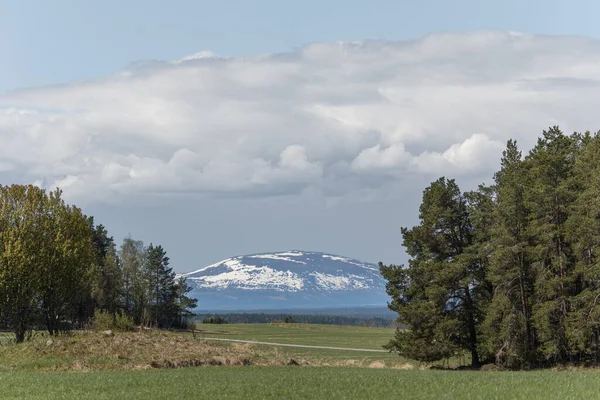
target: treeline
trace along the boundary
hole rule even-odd
[[[320,315],[298,315],[282,314],[260,313],[239,313],[219,314],[209,313],[207,314],[197,314],[196,319],[205,323],[258,323],[287,322],[311,324],[339,325],[373,327],[396,327],[397,323],[393,320],[379,317],[364,317],[342,316]]]
[[[187,294],[191,289],[183,279],[176,280],[165,251],[161,246],[144,246],[142,242],[126,237],[119,249],[103,225],[95,225],[93,217],[85,216],[78,207],[64,203],[59,190],[48,192],[37,187],[20,185],[0,186],[0,327],[14,331],[17,342],[22,342],[33,329],[44,327],[54,336],[61,331],[85,326],[91,322],[95,314],[131,319],[133,323],[161,327],[183,325],[191,314],[189,310],[196,306],[195,300],[188,298]]]
[[[419,212],[420,225],[402,229],[403,244],[410,257],[408,266],[379,266],[387,282],[387,292],[393,298],[389,308],[398,312],[400,321],[410,327],[406,332],[398,331],[389,347],[410,358],[425,361],[434,361],[470,353],[473,365],[493,362],[508,368],[526,368],[565,364],[599,365],[600,357],[600,133],[565,135],[557,126],[547,130],[525,158],[514,140],[509,141],[501,159],[501,168],[494,176],[494,183],[463,194],[453,179],[440,178],[425,189]]]

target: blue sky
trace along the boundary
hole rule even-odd
[[[400,227],[415,224],[422,189],[441,175],[455,178],[465,191],[491,179],[508,138],[517,139],[525,154],[545,128],[558,124],[567,132],[599,129],[600,88],[600,1],[478,1],[472,0],[418,1],[169,1],[0,0],[0,184],[22,183],[63,189],[67,200],[81,206],[119,240],[128,235],[166,247],[176,272],[190,271],[231,256],[289,249],[323,251],[373,262],[400,263],[407,261],[401,245]]]
[[[206,49],[221,55],[231,55],[285,52],[312,42],[349,41],[371,39],[399,40],[412,39],[434,32],[447,31],[511,30],[534,33],[600,37],[600,27],[596,19],[600,12],[600,2],[593,0],[429,0],[413,1],[391,0],[314,0],[292,1],[270,0],[225,0],[213,1],[191,0],[114,0],[92,1],[70,0],[0,0],[0,47],[3,60],[0,64],[0,91],[86,79],[118,71],[134,61],[152,59],[169,60]]]

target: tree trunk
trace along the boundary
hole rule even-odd
[[[465,290],[465,297],[467,301],[466,307],[468,321],[469,337],[469,345],[472,359],[471,364],[474,368],[480,366],[480,361],[477,349],[477,336],[472,299],[470,293],[468,286]]]
[[[25,334],[26,332],[24,328],[20,327],[16,329],[15,328],[14,334],[15,332],[16,343],[20,343],[24,342],[25,338]]]

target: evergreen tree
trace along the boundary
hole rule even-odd
[[[95,307],[107,311],[112,315],[116,314],[121,307],[122,286],[122,272],[119,258],[117,254],[116,246],[112,237],[108,235],[106,228],[102,225],[94,225],[94,218],[89,216],[88,220],[92,231],[92,240],[94,251],[94,281],[91,293]]]
[[[576,291],[574,268],[574,253],[567,239],[566,224],[569,210],[577,195],[571,188],[575,151],[577,146],[576,137],[569,137],[563,134],[557,126],[545,131],[526,160],[530,182],[525,193],[530,215],[527,235],[532,238],[531,259],[536,276],[535,281],[536,303],[533,307],[533,320],[542,355],[545,362],[553,363],[569,361],[570,352],[566,328],[566,321],[570,306],[570,297]]]
[[[487,350],[495,353],[497,363],[502,365],[516,367],[536,361],[534,353],[536,338],[532,320],[532,307],[535,303],[534,288],[535,277],[532,270],[529,247],[530,241],[528,230],[529,211],[526,205],[525,194],[527,186],[526,169],[516,142],[510,139],[503,154],[500,171],[496,173],[494,190],[495,206],[489,213],[493,216],[490,224],[492,231],[489,242],[492,249],[490,263],[489,278],[495,289],[493,299],[487,311],[487,318],[485,326]]]
[[[440,178],[424,191],[420,212],[420,224],[410,229],[402,228],[404,244],[410,257],[408,268],[380,265],[382,275],[388,280],[387,291],[393,297],[390,307],[399,313],[399,321],[409,327],[408,333],[398,331],[389,347],[408,357],[424,361],[433,361],[458,355],[466,350],[471,354],[472,365],[480,364],[478,332],[482,311],[479,302],[484,274],[482,263],[465,252],[473,243],[473,228],[469,217],[467,200],[454,181]]]
[[[192,288],[184,277],[179,277],[179,278],[174,286],[174,312],[176,323],[179,327],[185,327],[189,318],[193,316],[193,312],[191,311],[197,307],[197,299],[188,297],[188,293],[192,291]]]
[[[171,325],[174,321],[173,314],[168,311],[173,311],[171,307],[174,301],[175,290],[175,274],[169,266],[169,257],[166,256],[166,251],[160,246],[154,246],[150,244],[147,250],[146,263],[146,271],[147,281],[149,285],[150,311],[151,321],[156,326],[166,326]]]
[[[556,126],[544,133],[525,159],[514,141],[509,141],[501,159],[501,167],[494,177],[494,185],[461,195],[459,191],[442,178],[426,189],[420,211],[421,224],[409,230],[403,229],[404,244],[410,257],[408,268],[381,265],[381,272],[388,281],[387,290],[392,299],[388,307],[399,312],[401,321],[408,325],[408,332],[398,331],[390,347],[409,357],[431,361],[470,351],[474,365],[478,355],[510,368],[522,368],[569,363],[597,364],[600,359],[600,133],[566,135]]]
[[[589,132],[581,137],[573,169],[573,179],[571,187],[579,195],[571,205],[566,225],[566,240],[572,244],[575,262],[573,273],[575,277],[576,293],[570,299],[570,312],[566,319],[566,333],[571,351],[576,358],[578,362],[591,363],[598,363],[600,359],[600,207],[600,132],[592,136]]]

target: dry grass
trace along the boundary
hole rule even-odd
[[[76,370],[130,369],[171,368],[190,366],[217,365],[286,365],[290,361],[283,358],[275,349],[271,351],[263,349],[258,350],[252,346],[238,343],[228,344],[207,342],[195,339],[191,334],[160,331],[131,333],[118,333],[111,338],[100,333],[88,332],[79,332],[71,336],[64,336],[50,339],[39,337],[19,345],[8,345],[0,348],[0,357],[3,361],[0,368],[7,369]]]
[[[173,368],[197,366],[246,366],[250,365],[269,366],[330,366],[388,368],[401,368],[401,366],[386,362],[369,359],[357,360],[305,359],[296,357],[292,358],[277,347],[259,346],[241,343],[230,343],[205,341],[188,333],[151,330],[131,333],[116,333],[112,338],[96,332],[77,332],[72,335],[52,338],[37,336],[30,341],[20,344],[9,344],[0,347],[1,370],[77,370],[81,371],[96,370],[138,370],[158,368]]]

